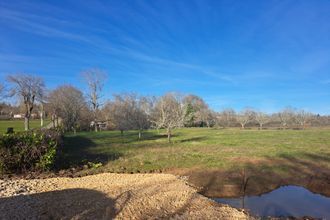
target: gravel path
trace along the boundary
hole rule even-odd
[[[56,178],[25,180],[21,179],[17,180],[0,180],[0,219],[110,219],[114,218],[121,219],[148,219],[152,218],[195,219],[247,219],[248,217],[242,212],[227,206],[218,204],[197,193],[196,190],[184,183],[185,182],[170,174],[111,174],[108,173],[75,178]]]

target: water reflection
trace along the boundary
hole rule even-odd
[[[316,218],[328,219],[330,220],[330,198],[317,194],[311,192],[303,187],[295,186],[284,186],[279,188],[268,193],[257,196],[245,196],[238,198],[214,198],[214,200],[220,203],[228,204],[234,207],[239,208],[244,208],[250,211],[252,214],[263,217],[264,216],[278,216],[289,217],[287,216],[299,217],[308,216]]]

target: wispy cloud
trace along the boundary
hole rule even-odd
[[[71,40],[76,40],[88,42],[88,39],[83,37],[83,36],[66,31],[60,30],[57,28],[50,27],[49,25],[44,25],[23,17],[17,16],[19,14],[15,14],[3,13],[1,16],[2,19],[10,20],[12,22],[9,24],[14,24],[14,27],[20,30],[44,36],[52,37],[56,37],[63,38]]]
[[[112,55],[129,57],[129,58],[158,65],[169,66],[193,70],[198,72],[201,74],[223,81],[231,83],[236,83],[229,74],[225,74],[211,70],[209,67],[196,65],[194,64],[161,58],[152,54],[147,54],[139,50],[133,49],[130,44],[140,47],[146,47],[146,42],[143,43],[125,34],[124,31],[114,26],[116,32],[122,36],[122,39],[126,40],[125,44],[115,44],[111,42],[106,38],[91,34],[84,34],[84,35],[76,33],[70,30],[66,30],[62,25],[63,23],[72,25],[75,22],[64,20],[52,19],[54,25],[46,25],[41,22],[44,18],[37,16],[32,16],[28,14],[3,8],[1,10],[1,17],[3,20],[10,21],[11,27],[23,31],[38,35],[54,38],[60,38],[82,43],[87,44],[104,52]],[[147,10],[152,14],[154,13],[154,9],[150,8]],[[27,56],[26,59],[30,59]]]
[[[88,50],[92,53],[97,53],[96,50],[113,57],[120,56],[146,63],[159,66],[168,67],[190,71],[193,71],[201,76],[205,76],[216,81],[228,83],[233,85],[237,85],[258,80],[267,80],[276,76],[269,73],[261,73],[257,71],[253,71],[230,73],[217,67],[213,67],[206,65],[199,64],[161,57],[152,50],[152,46],[148,44],[148,41],[143,41],[134,37],[122,27],[118,27],[113,24],[105,24],[104,28],[96,27],[88,27],[92,30],[100,31],[105,33],[111,30],[111,35],[115,37],[120,35],[120,41],[113,40],[103,35],[99,35],[93,31],[85,32],[81,34],[81,23],[71,19],[59,19],[52,16],[48,16],[44,17],[13,10],[2,8],[0,17],[5,21],[10,21],[11,28],[15,28],[19,30],[42,36],[53,38],[60,38],[86,45],[84,50]],[[146,18],[146,14],[150,15],[158,22],[152,23],[155,27],[164,29],[168,35],[162,35],[158,41],[158,45],[164,47],[172,40],[170,28],[163,22],[166,17],[158,16],[156,9],[147,4],[142,4],[144,9],[144,14],[138,12],[131,14],[133,12],[126,12],[126,16],[132,16],[132,19],[138,17],[145,21],[154,20]],[[95,4],[96,9],[101,11],[105,14],[107,10],[103,10],[105,4]],[[67,52],[59,55],[70,59],[75,59],[74,56],[68,57],[71,55]],[[139,33],[144,33],[143,27],[135,24],[135,28],[140,29]],[[211,81],[206,79],[205,82],[209,81],[209,85],[213,85]],[[61,13],[67,14],[67,11],[61,11]],[[53,25],[48,25],[50,20]],[[43,22],[47,20],[47,25]],[[26,60],[31,59],[26,56]],[[51,52],[54,54],[59,52]]]
[[[14,27],[20,30],[39,35],[44,36],[55,38],[63,38],[68,40],[75,41],[88,44],[101,50],[106,53],[116,55],[125,56],[145,62],[166,66],[170,66],[180,68],[190,69],[198,72],[201,74],[209,76],[215,78],[219,80],[224,81],[231,83],[237,83],[229,74],[225,74],[209,70],[210,68],[205,66],[201,66],[189,63],[182,62],[166,59],[151,55],[149,55],[133,49],[127,45],[120,46],[110,43],[109,40],[104,38],[93,35],[82,35],[74,33],[70,31],[64,30],[60,28],[47,26],[31,19],[31,17],[25,14],[2,9],[2,18],[9,20],[14,22]],[[31,57],[24,56],[20,55],[16,55],[15,60],[20,59],[21,61],[26,60],[31,60]],[[139,42],[129,37],[125,37],[131,42],[136,44]]]

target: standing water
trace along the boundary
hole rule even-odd
[[[239,198],[214,198],[214,200],[220,203],[227,204],[234,207],[239,208],[243,208],[249,210],[253,214],[262,217],[268,216],[283,217],[302,217],[307,216],[317,218],[326,219],[330,219],[330,198],[317,194],[315,194],[308,190],[303,187],[295,186],[283,186],[279,188],[268,193],[257,196],[247,196]]]

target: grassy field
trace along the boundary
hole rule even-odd
[[[194,128],[174,130],[173,143],[167,143],[166,135],[161,132],[153,131],[144,132],[143,140],[139,141],[137,133],[133,131],[125,132],[123,138],[118,131],[84,132],[73,135],[67,135],[65,138],[64,155],[59,163],[64,167],[76,166],[84,164],[101,162],[103,165],[100,169],[104,171],[119,172],[144,172],[183,168],[219,169],[223,170],[242,169],[248,167],[260,170],[268,170],[289,175],[288,170],[293,171],[297,169],[309,169],[312,165],[330,169],[330,129],[286,130],[261,130],[218,129]]]
[[[8,127],[13,127],[14,129],[14,131],[23,131],[24,129],[24,120],[0,120],[0,133],[2,133],[6,132]],[[40,128],[40,120],[30,120],[30,128]],[[50,122],[49,120],[45,120],[44,124],[46,125]]]

